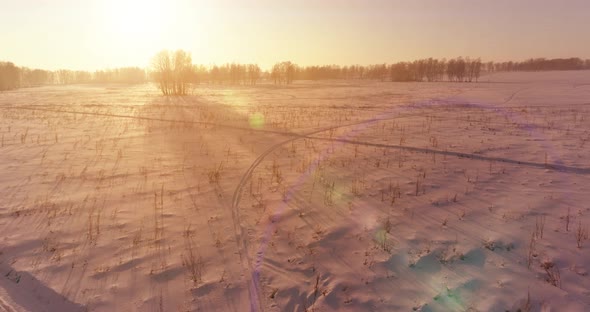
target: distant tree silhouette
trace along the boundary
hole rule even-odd
[[[532,59],[533,58],[520,62],[515,62],[511,61],[503,62],[493,63],[493,67],[494,71],[541,71],[564,70],[577,70],[590,69],[590,60],[583,60],[579,58],[562,58],[550,59],[540,58]]]
[[[470,60],[468,57],[466,60],[466,69],[467,81],[472,82],[473,80],[477,81],[479,79],[481,71],[482,63],[480,59],[478,58],[479,59]]]
[[[74,77],[73,79],[74,83],[79,84],[89,83],[92,82],[92,75],[90,72],[84,71],[76,71],[73,73]]]
[[[45,85],[53,82],[53,73],[49,71],[37,69],[31,69],[23,67],[19,68],[20,74],[20,87],[29,87]]]
[[[411,81],[413,80],[412,75],[411,76],[409,65],[404,62],[399,62],[401,63],[397,63],[390,65],[390,77],[391,81],[401,82],[404,81]]]
[[[447,64],[447,70],[446,70],[449,81],[462,82],[463,82],[466,76],[467,63],[468,63],[466,60],[461,57],[458,58],[449,60]]]
[[[120,68],[105,70],[100,70],[95,72],[92,76],[92,81],[96,83],[118,83],[133,84],[146,83],[146,75],[145,70],[137,67],[123,67],[125,68]]]
[[[74,73],[70,70],[61,69],[61,70],[56,71],[56,76],[57,80],[56,83],[64,85],[73,83],[74,81]]]
[[[164,95],[186,95],[193,68],[190,54],[182,50],[179,50],[172,52],[165,50],[158,53],[152,60],[152,74],[160,89]]]
[[[9,62],[0,62],[0,91],[9,90],[18,88],[20,84],[19,80],[20,78],[19,69],[13,63]]]
[[[189,81],[194,84],[198,84],[202,82],[204,82],[211,78],[208,70],[205,66],[201,65],[193,65],[190,74]]]
[[[231,64],[227,64],[220,66],[213,66],[209,71],[210,80],[214,83],[228,83],[232,85],[255,85],[260,78],[262,72],[259,66],[255,64],[243,64],[233,63]]]
[[[296,77],[297,70],[296,65],[289,61],[278,63],[274,65],[271,71],[271,78],[275,84],[291,84]]]
[[[183,95],[187,93],[189,84],[208,83],[212,84],[255,85],[262,79],[268,79],[276,84],[290,84],[295,80],[356,79],[369,79],[398,82],[443,81],[446,75],[447,81],[462,82],[478,81],[482,72],[489,73],[503,71],[590,70],[590,59],[583,60],[579,58],[559,58],[555,59],[533,58],[520,62],[509,61],[503,62],[482,62],[480,58],[460,57],[448,60],[431,58],[390,64],[358,65],[343,66],[335,65],[306,66],[301,67],[289,61],[276,63],[269,72],[263,72],[257,64],[241,64],[235,63],[216,66],[193,65],[190,54],[182,50],[172,51],[162,51],[152,58],[151,76],[164,95]],[[143,83],[147,81],[146,70],[136,67],[129,67],[101,70],[92,73],[87,71],[73,71],[65,69],[50,71],[19,67],[10,62],[0,62],[0,91],[51,84],[102,83]]]
[[[248,78],[249,84],[251,85],[255,85],[260,78],[261,74],[261,70],[259,66],[255,64],[249,64],[247,68]]]

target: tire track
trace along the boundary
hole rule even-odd
[[[415,116],[423,116],[421,113],[383,117],[379,118],[372,118],[342,125],[331,126],[301,134],[299,133],[272,130],[256,129],[245,127],[201,121],[191,121],[117,114],[93,112],[84,112],[69,110],[60,110],[26,107],[2,107],[1,109],[18,109],[36,111],[45,111],[59,113],[65,113],[129,119],[154,121],[187,124],[198,124],[251,132],[266,133],[276,134],[290,137],[291,138],[275,144],[266,150],[253,162],[242,176],[239,183],[234,192],[232,199],[232,217],[234,225],[234,229],[239,248],[239,254],[242,265],[247,264],[246,272],[249,272],[252,267],[252,261],[247,253],[247,242],[244,236],[245,232],[240,222],[240,214],[238,208],[241,197],[242,191],[254,171],[267,156],[279,148],[295,140],[304,138],[317,140],[332,141],[337,141],[342,143],[364,145],[408,150],[421,152],[447,154],[461,157],[485,160],[489,160],[489,158],[470,154],[435,150],[413,147],[379,144],[339,139],[331,139],[312,136],[320,133],[335,129],[370,123],[376,123],[381,121],[404,118]],[[258,277],[256,272],[252,272],[252,277],[248,282],[248,289],[250,297],[250,307],[251,311],[263,311],[263,307],[259,298]],[[513,93],[506,103],[510,101],[519,91]],[[538,164],[534,163],[533,167],[546,166],[545,164]],[[513,160],[508,162],[522,163]],[[584,168],[572,168],[578,170],[586,168]]]
[[[16,110],[43,111],[57,113],[75,114],[102,117],[106,117],[127,119],[149,121],[166,122],[184,124],[192,124],[216,127],[242,131],[272,134],[293,137],[292,139],[305,138],[308,136],[334,129],[368,123],[407,117],[423,116],[423,113],[406,114],[404,115],[399,114],[394,117],[387,117],[373,118],[354,122],[336,126],[325,127],[321,129],[305,133],[301,133],[277,130],[259,129],[252,128],[248,126],[238,126],[220,123],[204,121],[197,121],[163,118],[117,114],[93,112],[87,112],[71,110],[59,110],[38,108],[26,107],[0,107],[0,110]],[[402,108],[406,106],[396,106],[396,108]],[[395,113],[391,111],[388,115]]]
[[[321,139],[323,138],[313,137],[313,135],[336,129],[389,120],[414,116],[422,116],[421,112],[416,114],[391,117],[372,118],[352,123],[327,127],[302,134],[296,134],[291,138],[273,145],[256,158],[243,175],[233,194],[232,201],[232,215],[236,240],[240,248],[239,253],[241,265],[247,264],[247,267],[243,267],[244,272],[251,272],[251,278],[248,282],[249,287],[248,289],[250,297],[250,311],[265,311],[259,298],[260,290],[257,281],[259,277],[256,272],[252,270],[252,261],[248,255],[247,243],[244,236],[245,231],[240,222],[240,215],[238,207],[241,198],[242,190],[251,177],[253,172],[264,159],[270,154],[279,148],[298,139]],[[336,141],[336,139],[325,139]]]
[[[519,93],[528,89],[533,88],[531,87],[524,87],[512,93],[502,104],[507,104],[512,101],[515,96]]]
[[[234,192],[232,200],[232,216],[234,220],[234,228],[236,235],[236,240],[239,241],[240,249],[239,253],[241,263],[246,260],[248,267],[243,269],[252,274],[251,279],[249,282],[249,291],[251,300],[250,311],[263,311],[262,303],[258,300],[260,291],[257,281],[259,277],[257,272],[253,271],[252,261],[248,255],[247,243],[243,235],[245,231],[241,225],[240,220],[240,214],[238,208],[243,188],[251,177],[253,172],[264,159],[267,156],[279,148],[298,139],[308,139],[376,147],[403,150],[424,153],[430,153],[453,156],[460,158],[483,161],[494,161],[541,169],[547,169],[579,174],[590,174],[590,168],[583,168],[573,167],[561,164],[549,164],[515,160],[507,158],[483,156],[471,153],[466,153],[455,151],[445,151],[433,149],[408,146],[383,144],[343,139],[325,138],[314,136],[319,133],[335,129],[370,123],[374,123],[387,120],[416,116],[421,116],[424,114],[415,114],[393,117],[373,118],[353,123],[342,125],[332,126],[298,135],[273,145],[264,152],[254,161],[243,175],[239,183]],[[504,103],[508,103],[518,93],[524,90],[524,88],[513,93]]]

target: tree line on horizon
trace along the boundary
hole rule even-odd
[[[66,85],[73,84],[106,83],[140,84],[148,81],[148,75],[144,69],[137,67],[128,67],[102,70],[94,71],[96,72],[66,70],[64,69],[52,71],[39,69],[32,69],[25,67],[19,67],[10,62],[0,62],[0,91],[8,90],[26,87],[33,87],[47,85]]]
[[[172,51],[163,50],[153,58],[151,75],[164,95],[185,95],[189,85],[202,83],[238,85],[255,85],[259,79],[264,78],[276,84],[290,84],[296,80],[349,79],[371,79],[383,81],[401,82],[442,81],[461,82],[477,82],[482,72],[509,71],[519,70],[590,69],[590,60],[584,61],[578,58],[562,59],[532,59],[521,62],[513,62],[497,63],[491,62],[483,63],[479,57],[475,59],[459,57],[448,60],[431,58],[418,60],[411,62],[400,62],[392,64],[382,64],[363,66],[359,65],[347,66],[332,65],[318,66],[299,66],[289,61],[276,63],[270,71],[262,72],[256,64],[238,64],[234,63],[221,66],[213,66],[208,68],[202,65],[193,65],[190,54],[182,50]]]
[[[165,95],[186,95],[190,85],[205,83],[210,84],[239,85],[254,85],[263,80],[279,85],[287,85],[299,80],[358,79],[368,79],[381,81],[404,82],[438,81],[467,82],[478,81],[482,73],[506,71],[590,70],[590,59],[568,58],[547,59],[543,58],[530,59],[520,62],[483,62],[478,58],[461,57],[450,59],[438,59],[432,58],[389,64],[359,65],[342,66],[338,65],[300,66],[289,61],[276,63],[269,71],[263,71],[257,64],[242,64],[234,63],[207,66],[192,63],[191,54],[182,50],[160,52],[152,60],[152,65],[149,70],[133,67],[99,70],[94,72],[84,71],[60,70],[52,71],[19,67],[10,62],[0,62],[0,91],[45,85],[59,85],[97,83],[113,83],[140,84],[150,81],[155,82]]]

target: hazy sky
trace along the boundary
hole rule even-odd
[[[132,66],[148,66],[151,56],[162,49],[185,49],[192,53],[194,63],[207,64],[233,62],[254,62],[266,68],[278,61],[289,60],[302,65],[327,64],[364,64],[410,60],[426,57],[448,57],[463,56],[480,57],[484,60],[520,60],[531,57],[590,57],[590,0],[480,0],[194,0],[0,0],[0,60],[9,60],[21,66],[49,69],[67,68],[92,70],[109,67]]]

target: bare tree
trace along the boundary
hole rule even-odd
[[[63,69],[61,70],[59,70],[56,72],[57,76],[57,83],[60,84],[69,84],[73,83],[74,79],[74,75],[72,71]]]
[[[164,95],[186,95],[191,77],[193,69],[191,57],[189,53],[182,50],[178,50],[174,52],[165,50],[158,53],[152,60],[152,74],[160,89]]]
[[[144,69],[137,67],[123,67],[125,68],[120,68],[103,70],[95,71],[92,76],[92,81],[98,83],[116,83],[133,84],[146,83],[146,74]]]
[[[186,91],[188,90],[188,85],[192,70],[192,59],[190,54],[182,50],[176,50],[173,55],[173,67],[174,95],[186,95]]]
[[[260,78],[261,72],[261,70],[259,66],[255,64],[249,64],[248,67],[248,78],[249,82],[251,85],[255,85]]]
[[[270,75],[275,84],[280,84],[284,83],[287,84],[291,84],[294,80],[298,71],[298,66],[289,61],[279,63],[275,64],[272,69]]]
[[[19,68],[14,65],[13,63],[9,62],[0,62],[0,91],[14,89],[18,88],[20,85],[20,75]]]
[[[281,84],[281,68],[280,63],[276,63],[272,68],[270,75],[271,78],[274,82],[274,84]]]
[[[173,89],[171,86],[173,84],[172,79],[172,65],[171,61],[170,52],[166,50],[160,52],[152,59],[152,63],[153,77],[158,84],[160,89],[164,95],[169,95]]]
[[[477,58],[477,59],[472,62],[474,62],[472,66],[472,76],[476,81],[477,82],[480,76],[482,67],[482,62],[480,58]]]

